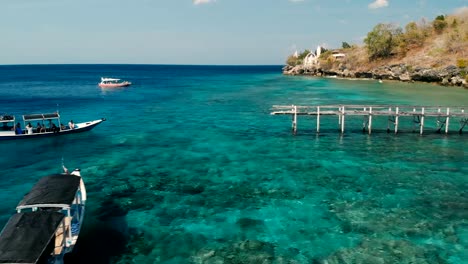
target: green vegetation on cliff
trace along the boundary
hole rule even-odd
[[[399,43],[401,41],[402,29],[397,27],[391,24],[377,24],[372,31],[368,33],[366,38],[364,40],[370,59],[385,58],[390,57],[398,47]]]
[[[375,26],[367,35],[364,41],[364,46],[349,45],[347,42],[343,42],[342,49],[336,50],[347,55],[339,60],[330,52],[322,52],[320,59],[320,66],[323,70],[348,69],[355,71],[368,71],[386,65],[407,65],[409,71],[418,67],[427,68],[439,68],[453,65],[459,68],[462,77],[468,78],[467,74],[468,50],[468,11],[464,10],[463,12],[447,16],[443,15],[437,16],[433,21],[429,22],[423,19],[417,22],[410,22],[403,28],[393,24],[382,23]],[[309,51],[304,51],[299,57],[289,56],[287,64],[293,66],[301,64],[303,59]]]
[[[310,50],[307,50],[306,48],[306,50],[299,54],[296,55],[298,55],[297,57],[294,55],[289,56],[286,63],[289,65],[294,66],[302,64],[304,59],[310,52]]]

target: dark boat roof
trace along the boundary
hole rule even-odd
[[[56,119],[60,117],[58,113],[57,112],[55,113],[51,113],[39,114],[35,114],[23,115],[23,117],[24,121],[32,121],[36,120],[51,119]]]
[[[67,174],[57,174],[41,178],[24,197],[17,207],[32,205],[49,204],[64,204],[71,205],[75,197],[77,191],[80,185],[81,177],[73,175]]]
[[[36,212],[18,213],[12,216],[0,234],[0,263],[35,263],[40,259],[41,255],[49,252],[44,252],[49,244],[65,215],[57,212],[38,211]]]

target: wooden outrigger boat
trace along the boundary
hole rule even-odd
[[[60,115],[57,111],[53,113],[22,115],[23,126],[18,122],[17,124],[15,117],[11,115],[0,116],[0,140],[13,139],[20,139],[41,137],[54,136],[77,133],[88,131],[107,119],[103,118],[86,122],[78,123],[66,126],[63,125],[60,121]],[[34,128],[34,123],[39,124]]]
[[[83,222],[87,197],[84,183],[81,177],[80,170],[77,169],[70,173],[64,168],[65,172],[41,178],[25,196],[16,208],[17,212],[9,220],[0,234],[0,263],[35,263],[62,264],[64,255],[72,251],[77,241]]]

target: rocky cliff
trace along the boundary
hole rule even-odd
[[[283,74],[288,75],[299,75],[322,76],[335,76],[345,78],[364,78],[384,80],[393,80],[409,82],[417,81],[422,82],[437,83],[442,85],[459,86],[466,88],[468,88],[468,82],[461,76],[460,69],[453,65],[435,68],[431,67],[421,67],[404,64],[397,64],[393,65],[387,65],[364,71],[349,69],[343,66],[337,68],[325,69],[319,65],[307,67],[302,65],[292,66],[288,65],[283,68]]]

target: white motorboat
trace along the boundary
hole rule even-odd
[[[125,81],[120,80],[122,79],[111,78],[107,78],[101,77],[101,81],[98,85],[102,88],[113,88],[130,86],[131,84],[131,82]]]

